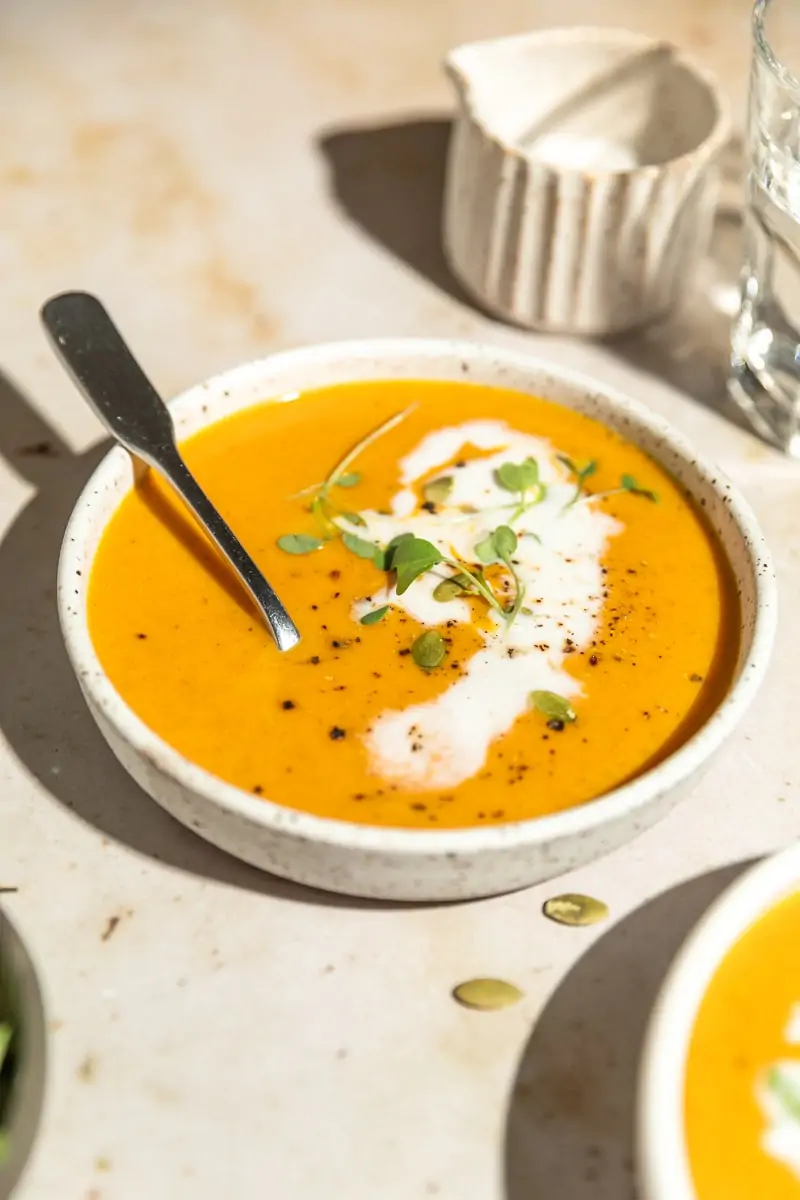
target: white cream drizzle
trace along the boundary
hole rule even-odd
[[[603,606],[602,556],[608,540],[623,527],[598,506],[582,501],[565,510],[575,486],[549,441],[520,433],[501,421],[471,421],[430,433],[400,463],[401,490],[394,495],[389,516],[370,510],[360,512],[365,524],[358,535],[382,545],[406,531],[427,539],[451,557],[474,563],[476,543],[513,514],[513,497],[495,484],[494,473],[503,462],[536,458],[547,497],[513,524],[520,541],[514,557],[532,615],[520,613],[509,630],[492,611],[493,628],[483,635],[483,646],[462,666],[462,673],[435,700],[385,712],[375,720],[365,739],[373,770],[384,779],[412,789],[450,788],[479,773],[493,741],[508,731],[527,708],[529,692],[541,688],[571,699],[581,694],[580,687],[565,668],[567,638],[577,650],[587,649],[596,633]],[[442,626],[446,621],[470,622],[469,603],[458,599],[443,603],[433,600],[433,588],[451,571],[438,569],[417,579],[401,597],[390,587],[353,606],[354,620],[384,603],[400,608],[424,626]],[[418,512],[413,485],[458,456],[468,443],[489,454],[446,472],[455,480],[447,502],[434,513]],[[472,506],[484,511],[465,516],[458,506]]]

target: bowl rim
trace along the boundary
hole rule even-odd
[[[687,1054],[697,1015],[708,988],[720,966],[742,936],[783,899],[800,888],[800,840],[750,867],[715,899],[691,931],[671,965],[660,990],[646,1032],[640,1068],[636,1123],[641,1187],[644,1200],[698,1200],[692,1179],[686,1143],[683,1107]]]
[[[96,654],[88,630],[85,584],[82,604],[72,608],[74,575],[83,563],[80,547],[92,538],[92,520],[99,496],[130,462],[128,452],[115,445],[90,476],[73,509],[64,535],[58,567],[58,609],[66,649],[82,688],[127,745],[180,786],[232,816],[267,829],[291,833],[294,838],[339,849],[388,852],[399,857],[429,855],[444,857],[538,845],[567,837],[585,835],[646,806],[687,779],[728,738],[760,686],[770,658],[776,625],[777,588],[771,557],[753,511],[722,471],[696,452],[691,443],[659,415],[611,385],[539,357],[493,344],[456,339],[403,337],[333,341],[287,350],[235,366],[177,394],[169,403],[174,416],[207,403],[210,392],[222,396],[247,389],[254,375],[267,369],[288,379],[293,369],[402,357],[419,361],[422,380],[427,359],[452,358],[455,364],[488,364],[546,376],[572,390],[599,397],[663,443],[696,470],[724,503],[748,547],[755,593],[755,615],[750,648],[727,695],[701,728],[662,763],[622,786],[586,803],[560,812],[494,826],[478,826],[434,831],[362,824],[310,814],[246,792],[194,764],[158,736],[129,707],[111,683]],[[216,416],[197,421],[195,432],[222,419]],[[460,366],[452,377],[469,381]]]

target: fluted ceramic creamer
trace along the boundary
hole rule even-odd
[[[453,273],[482,305],[509,321],[535,329],[592,336],[620,332],[660,317],[676,304],[708,246],[716,197],[717,159],[729,136],[729,117],[720,93],[709,77],[674,47],[634,33],[601,28],[542,31],[463,46],[451,52],[444,65],[456,87],[460,104],[449,151],[444,211],[444,249]]]

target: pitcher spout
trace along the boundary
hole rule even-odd
[[[471,90],[471,80],[468,66],[464,61],[464,55],[462,51],[468,48],[456,48],[448,53],[443,61],[443,69],[453,85],[458,103],[463,108],[468,107]]]

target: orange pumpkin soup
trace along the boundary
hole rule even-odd
[[[795,893],[770,911],[743,936],[718,969],[703,1000],[694,1029],[688,1057],[685,1091],[685,1118],[690,1165],[698,1200],[793,1200],[800,1192],[800,960],[795,952],[800,939],[800,893]]]
[[[121,503],[98,549],[89,589],[89,629],[101,662],[122,697],[151,728],[194,763],[248,791],[314,814],[379,825],[437,828],[512,821],[561,810],[596,797],[666,756],[702,724],[730,683],[740,621],[731,571],[704,518],[671,477],[639,449],[596,421],[541,399],[467,383],[391,381],[337,386],[248,409],[190,438],[183,447],[188,463],[289,607],[303,636],[299,647],[281,656],[222,564],[167,487],[151,474]]]

